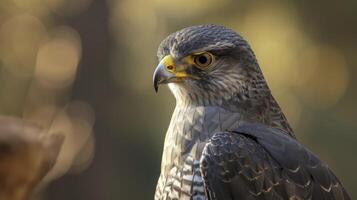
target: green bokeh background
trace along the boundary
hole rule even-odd
[[[351,0],[336,1],[328,0],[307,1],[281,0],[260,1],[256,0],[166,0],[0,0],[0,112],[4,115],[20,116],[51,127],[52,119],[60,114],[66,123],[59,123],[58,129],[72,127],[72,141],[64,155],[76,155],[64,166],[58,167],[57,179],[47,186],[36,199],[67,200],[77,200],[152,199],[159,173],[164,135],[176,101],[165,87],[155,94],[151,81],[153,71],[157,63],[156,56],[157,46],[169,33],[190,25],[213,23],[227,26],[237,31],[250,42],[274,95],[282,107],[293,127],[299,140],[318,155],[336,172],[352,196],[357,198],[357,177],[355,173],[357,166],[357,80],[357,1]]]

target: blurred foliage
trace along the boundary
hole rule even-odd
[[[0,6],[0,114],[20,116],[40,124],[53,131],[62,130],[67,136],[59,161],[49,179],[70,173],[51,184],[39,198],[52,200],[61,199],[152,199],[159,170],[164,135],[175,103],[168,90],[161,90],[159,96],[154,93],[151,82],[152,73],[157,63],[156,50],[159,43],[169,33],[190,25],[211,23],[224,25],[237,31],[249,41],[274,94],[283,108],[299,139],[332,167],[353,197],[357,197],[357,178],[353,173],[357,166],[356,152],[357,135],[357,81],[352,77],[357,76],[357,25],[357,1],[349,0],[340,1],[274,0],[263,2],[255,0],[199,0],[195,1],[179,0],[1,0]],[[95,146],[91,135],[94,123]]]

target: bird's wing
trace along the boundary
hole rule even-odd
[[[216,133],[206,145],[201,158],[201,170],[205,184],[206,192],[210,200],[217,200],[276,199],[321,199],[326,200],[331,199],[345,200],[350,198],[342,185],[333,172],[310,151],[296,141],[279,130],[256,124],[247,124],[242,126],[233,132],[228,132]]]

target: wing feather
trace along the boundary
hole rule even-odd
[[[201,172],[204,180],[207,196],[212,200],[229,200],[260,199],[265,200],[274,199],[301,199],[348,200],[350,198],[341,183],[331,170],[310,151],[304,147],[293,138],[289,137],[280,130],[268,127],[258,124],[245,124],[233,132],[224,132],[216,133],[205,146],[201,159]]]

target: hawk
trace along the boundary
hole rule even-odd
[[[153,84],[157,92],[159,84],[167,84],[176,99],[176,106],[166,135],[161,166],[161,172],[156,189],[155,200],[244,200],[263,199],[269,200],[304,199],[323,200],[332,199],[345,200],[350,198],[345,189],[332,170],[315,155],[297,140],[287,120],[278,104],[272,95],[259,66],[255,56],[248,43],[238,34],[232,30],[221,26],[213,25],[200,25],[183,29],[170,35],[162,41],[158,49],[158,57],[160,61],[153,75]]]

